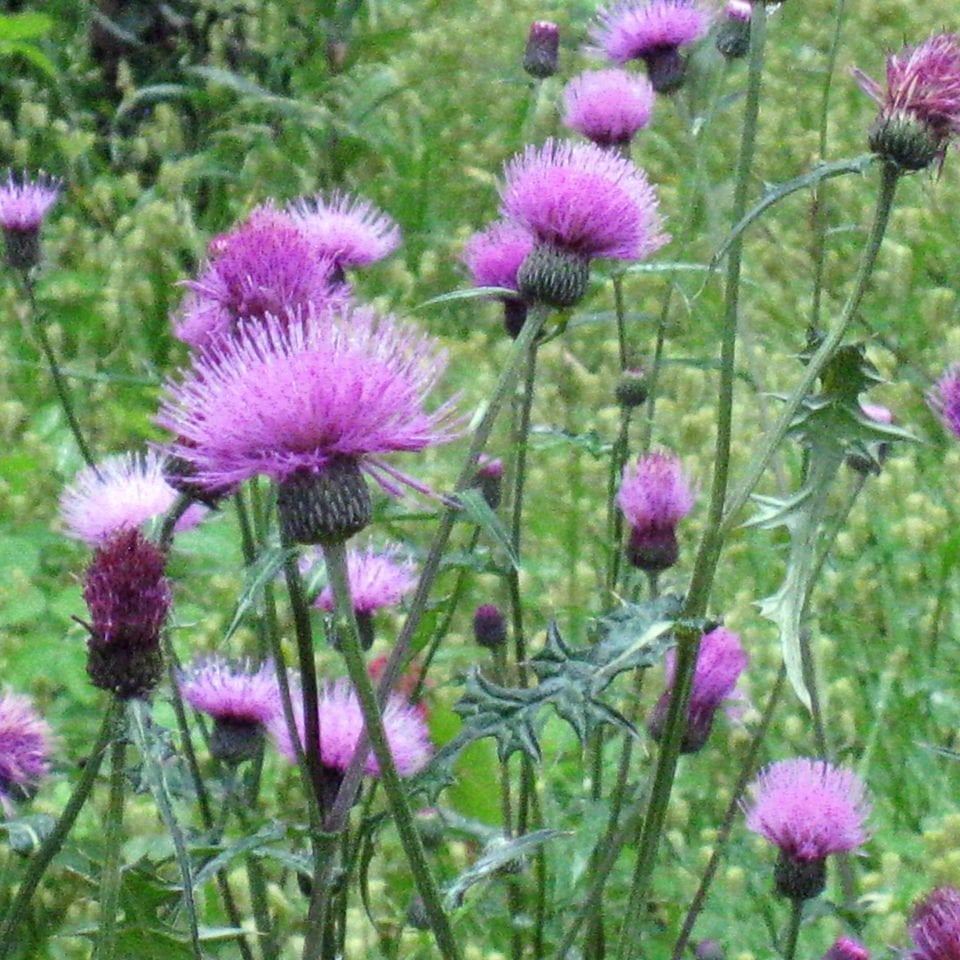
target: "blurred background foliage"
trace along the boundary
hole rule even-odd
[[[168,322],[209,241],[258,204],[340,186],[368,197],[400,221],[406,241],[397,256],[355,279],[358,294],[395,313],[411,312],[449,347],[447,385],[468,417],[486,396],[507,348],[497,304],[469,301],[419,306],[466,283],[458,255],[467,236],[495,217],[500,166],[524,144],[562,133],[557,106],[563,82],[591,62],[583,51],[593,1],[326,0],[322,2],[49,0],[0,6],[0,165],[62,176],[66,190],[47,227],[39,299],[95,449],[103,455],[162,438],[152,422],[161,383],[186,357]],[[930,884],[960,881],[957,765],[930,748],[958,749],[958,449],[924,404],[924,391],[959,352],[960,157],[949,155],[941,176],[906,177],[856,334],[888,381],[871,392],[919,442],[894,449],[880,476],[869,480],[814,597],[815,641],[829,734],[838,759],[860,766],[875,796],[874,841],[858,864],[869,943],[901,942],[904,910]],[[56,496],[81,465],[9,274],[0,300],[0,677],[39,698],[60,738],[57,766],[70,771],[93,734],[97,697],[85,679],[78,579],[86,552],[59,534]],[[720,281],[705,269],[727,230],[745,66],[725,64],[708,43],[696,55],[691,83],[675,101],[658,101],[653,125],[634,144],[634,159],[651,173],[674,239],[657,260],[686,268],[634,273],[624,282],[636,364],[647,365],[668,290],[666,359],[653,442],[677,449],[705,491],[709,485]],[[556,615],[572,639],[583,640],[610,600],[603,595],[605,458],[616,435],[616,346],[610,285],[598,270],[590,296],[563,336],[544,347],[536,401],[523,583],[533,633]],[[837,6],[833,0],[783,4],[772,16],[754,194],[829,160],[861,155],[875,109],[848,74],[853,64],[881,78],[886,52],[956,22],[955,2],[883,0],[846,4],[822,158],[820,116]],[[748,234],[733,477],[796,375],[812,312],[815,214],[827,227],[822,320],[843,304],[873,201],[875,170],[824,183],[816,213],[806,190],[775,206]],[[707,854],[734,772],[727,760],[747,739],[742,725],[722,723],[708,752],[684,763],[652,910],[652,956],[666,948]],[[242,581],[233,516],[228,512],[182,540],[174,562],[180,655],[219,647]],[[753,606],[779,583],[786,544],[770,532],[741,531],[733,539],[721,567],[712,610],[742,633],[752,658],[747,693],[759,707],[779,661],[777,638]],[[591,807],[576,743],[548,727],[546,820],[575,834],[550,850],[557,897],[573,897],[601,811]],[[763,955],[771,907],[769,851],[737,829],[728,864],[699,932],[731,944],[732,917],[743,923],[739,956]],[[482,541],[465,603],[437,660],[431,697],[437,734],[450,726],[461,674],[480,657],[468,642],[472,604],[502,598],[497,547]],[[561,74],[535,89],[519,67],[523,44],[532,19],[554,19],[562,29]],[[476,748],[448,802],[469,817],[496,822],[489,753]],[[507,924],[502,895],[471,895],[458,925],[468,943],[490,944]],[[766,752],[769,759],[814,751],[809,718],[793,700],[778,713]],[[433,505],[407,501],[382,508],[388,533],[421,548],[431,534]],[[45,924],[83,916],[84,873],[75,862],[72,882],[44,894]],[[417,472],[442,491],[452,480],[463,444],[428,456]],[[787,445],[765,484],[796,486],[802,453]],[[664,587],[683,590],[703,508],[684,529],[684,557]],[[271,763],[267,816],[283,812],[285,773]],[[56,813],[68,793],[63,777],[42,792],[34,807]],[[404,908],[402,870],[386,866],[375,880]],[[130,858],[160,830],[151,814],[132,828]],[[422,630],[424,642],[450,596],[453,563]],[[83,956],[81,942],[66,937],[43,956]],[[89,811],[79,834],[96,859],[95,811]],[[448,870],[470,855],[469,842],[448,845]],[[294,915],[303,907],[289,885],[276,893]],[[405,957],[429,952],[423,939],[408,942]],[[241,650],[249,635],[241,629],[230,649]]]

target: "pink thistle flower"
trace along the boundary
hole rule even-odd
[[[49,726],[37,712],[27,696],[19,695],[8,691],[0,695],[0,807],[10,815],[12,811],[11,800],[29,798],[39,781],[49,772],[48,756],[51,748],[51,732]]]
[[[343,774],[349,766],[364,727],[363,715],[354,689],[345,679],[323,686],[319,704],[320,753],[323,766]],[[412,776],[426,764],[431,752],[428,730],[418,711],[400,696],[390,695],[382,715],[387,741],[398,772],[402,777]],[[275,719],[269,726],[279,752],[290,762],[296,762],[296,753],[286,723]],[[368,776],[379,776],[380,768],[375,756],[370,752],[363,769]],[[304,727],[301,706],[295,713],[298,734],[302,742]]]
[[[223,340],[205,355],[198,355],[179,384],[169,383],[157,421],[176,435],[172,451],[195,471],[191,481],[214,490],[264,473],[281,484],[281,497],[319,480],[352,484],[350,497],[362,498],[365,490],[359,470],[366,470],[389,492],[399,494],[395,481],[424,489],[383,461],[382,454],[398,451],[418,451],[454,437],[447,425],[453,413],[449,402],[431,414],[425,411],[426,398],[444,368],[444,358],[429,339],[392,318],[378,317],[372,310],[358,309],[340,313],[311,311],[282,319],[269,317],[238,339]],[[354,533],[368,522],[368,517],[349,531]],[[369,494],[363,507],[369,515]]]
[[[960,363],[955,363],[948,367],[944,374],[927,394],[927,400],[932,409],[938,414],[944,426],[953,433],[956,437],[960,438]]]
[[[403,673],[398,677],[393,686],[395,694],[411,705],[425,723],[429,720],[429,709],[427,704],[422,698],[423,688],[428,688],[434,685],[432,681],[428,679],[421,683],[422,669],[419,663],[411,662]],[[368,665],[368,673],[372,681],[378,684],[388,662],[388,658],[385,654],[371,660]],[[419,698],[414,700],[415,694]]]
[[[339,280],[335,260],[323,252],[319,242],[294,217],[266,204],[254,210],[246,220],[231,231],[218,237],[210,245],[212,257],[198,278],[185,284],[190,290],[175,324],[175,336],[196,349],[206,350],[221,337],[235,333],[243,322],[263,320],[268,314],[285,316],[292,311],[341,306],[346,303],[349,291]]]
[[[229,763],[237,763],[255,756],[261,744],[263,728],[273,720],[282,718],[282,708],[277,678],[272,662],[265,663],[254,672],[247,663],[232,663],[218,656],[195,662],[191,669],[178,671],[178,685],[185,701],[197,710],[209,714],[214,720],[214,730],[210,745],[213,756]]]
[[[907,928],[914,948],[906,955],[912,960],[957,960],[960,956],[960,892],[954,886],[943,886],[933,890],[915,906]]]
[[[717,709],[734,693],[734,689],[749,660],[737,634],[723,627],[718,627],[701,638],[694,674],[686,725],[681,745],[681,753],[697,753],[708,739]],[[647,722],[648,731],[655,740],[660,741],[669,709],[675,679],[676,663],[675,651],[667,652],[665,660],[667,678],[666,689],[657,702]]]
[[[900,53],[888,55],[886,71],[886,90],[859,69],[852,71],[862,89],[880,105],[880,114],[870,134],[870,148],[887,160],[906,170],[922,169],[938,158],[942,164],[948,142],[960,132],[960,37],[951,33],[935,34],[916,46],[906,46]]]
[[[462,259],[470,272],[475,285],[497,287],[518,291],[518,270],[534,248],[534,237],[526,230],[517,224],[507,221],[499,221],[472,236],[464,248]],[[527,304],[519,295],[515,297],[503,297],[505,325],[508,333],[515,338],[523,327],[527,313]]]
[[[625,467],[616,501],[632,530],[627,549],[628,559],[636,566],[648,572],[657,573],[674,565],[679,557],[675,526],[691,511],[695,501],[695,493],[678,457],[670,452],[658,452],[638,457],[636,462]]]
[[[401,231],[394,220],[367,200],[334,190],[327,198],[320,194],[313,198],[297,200],[287,208],[295,222],[302,227],[323,255],[332,259],[340,272],[348,268],[366,266],[385,258],[397,249],[401,241]]]
[[[501,198],[501,213],[533,234],[537,244],[518,272],[518,286],[523,298],[556,306],[570,306],[580,301],[587,286],[590,259],[601,257],[636,261],[653,253],[666,242],[655,191],[644,172],[627,159],[592,144],[576,144],[550,139],[540,148],[531,146],[507,164]]]
[[[825,761],[806,758],[797,758],[771,764],[762,771],[757,780],[747,789],[750,798],[746,820],[747,827],[763,836],[780,850],[776,879],[778,892],[792,899],[808,899],[820,893],[825,885],[825,857],[854,850],[868,840],[864,822],[870,810],[863,783],[854,772],[834,767]]]
[[[83,596],[90,613],[88,652],[88,672],[94,684],[125,698],[145,695],[155,687],[161,674],[160,636],[171,602],[170,584],[164,574],[166,555],[135,529],[121,531],[96,549],[85,574]]]
[[[565,111],[563,121],[565,125],[602,147],[621,147],[629,144],[637,132],[648,125],[651,117],[655,95],[652,85],[645,77],[634,75],[618,69],[583,72],[568,83],[563,94]]]
[[[140,527],[149,520],[162,516],[173,506],[178,494],[167,482],[164,475],[165,460],[152,450],[144,454],[127,453],[107,458],[95,466],[82,469],[59,497],[61,518],[67,535],[91,545],[102,544],[120,531]],[[176,523],[177,532],[194,528],[207,512],[202,506],[192,505]]]
[[[709,28],[710,18],[693,0],[621,0],[598,12],[598,23],[591,29],[591,36],[601,51],[615,64],[622,65],[637,59],[643,59],[655,91],[668,94],[683,84],[685,66],[679,54],[679,48],[693,43],[703,37]]]
[[[62,188],[62,181],[41,172],[35,180],[29,180],[25,174],[18,174],[8,171],[5,183],[0,180],[0,228],[4,233],[6,248],[7,262],[14,270],[27,271],[40,261],[39,231],[46,214],[58,198]]]
[[[861,943],[854,938],[846,937],[839,937],[823,956],[822,960],[869,960],[870,956],[869,950]]]

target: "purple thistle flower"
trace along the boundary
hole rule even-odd
[[[354,689],[345,679],[323,687],[319,704],[320,752],[322,764],[332,771],[345,772],[351,761],[364,726],[362,711]],[[400,696],[390,695],[383,710],[382,718],[388,744],[399,775],[407,778],[416,773],[426,764],[431,752],[429,733],[420,712]],[[279,752],[290,762],[295,762],[296,754],[287,725],[280,719],[273,720],[269,726]],[[371,752],[367,757],[364,769],[367,775],[379,776],[379,764]],[[304,727],[302,709],[294,709],[298,733],[302,741]]]
[[[316,245],[322,255],[333,260],[338,270],[369,265],[386,257],[397,249],[401,241],[401,231],[394,220],[367,200],[334,190],[327,198],[320,194],[313,198],[297,200],[287,208],[291,215]]]
[[[906,46],[900,53],[888,55],[886,71],[886,90],[859,69],[852,71],[862,89],[880,105],[880,114],[870,134],[870,147],[879,155],[906,170],[922,169],[938,158],[942,164],[948,142],[960,132],[960,37],[951,33],[935,34],[916,46]]]
[[[868,949],[861,943],[855,939],[848,937],[839,937],[823,956],[822,960],[869,960],[870,954]]]
[[[12,812],[11,800],[29,797],[39,781],[49,770],[48,758],[51,745],[51,731],[44,719],[38,714],[27,696],[15,694],[8,691],[0,695],[0,807],[8,813]]]
[[[634,75],[618,69],[596,71],[585,71],[569,82],[564,90],[564,124],[601,147],[622,146],[628,145],[638,131],[648,125],[651,117],[655,95],[652,85],[645,77]]]
[[[631,563],[647,572],[656,573],[675,564],[678,558],[676,526],[691,510],[695,501],[695,493],[678,457],[670,452],[658,452],[641,456],[633,463],[624,468],[621,485],[617,495],[617,502],[631,528],[627,551]]]
[[[522,63],[524,71],[536,79],[544,79],[552,76],[558,71],[559,57],[559,28],[556,23],[549,21],[536,21],[531,24]]]
[[[353,607],[357,614],[371,614],[384,607],[395,606],[415,587],[417,580],[414,561],[409,557],[401,558],[401,551],[399,547],[392,545],[379,550],[369,545],[364,551],[351,549],[347,551],[347,568]],[[326,585],[313,604],[331,614],[334,610],[334,599],[331,587]]]
[[[958,960],[960,956],[960,892],[954,886],[943,886],[933,890],[915,906],[908,925],[908,931],[914,948],[906,955],[912,960]]]
[[[14,269],[24,271],[30,269],[40,261],[39,232],[45,215],[58,198],[62,188],[62,181],[41,172],[34,181],[29,180],[26,175],[8,171],[5,183],[0,181],[0,228],[4,233],[6,248],[7,262]]]
[[[497,287],[518,291],[518,271],[534,246],[534,237],[520,225],[507,221],[499,221],[472,236],[464,248],[462,259],[470,272],[475,285]],[[506,331],[514,338],[518,335],[526,319],[527,305],[520,295],[516,297],[503,297]]]
[[[681,744],[681,753],[697,753],[705,744],[711,731],[715,715],[720,705],[732,695],[738,680],[748,664],[749,658],[743,649],[738,635],[722,626],[702,636],[697,658],[687,716],[687,723]],[[660,741],[669,709],[675,677],[676,665],[676,653],[671,650],[666,654],[666,689],[654,707],[647,722],[648,730],[655,741]]]
[[[59,497],[61,518],[67,535],[91,545],[103,544],[119,531],[142,526],[147,521],[165,514],[175,502],[177,494],[164,477],[164,459],[153,451],[143,453],[127,453],[107,458],[95,466],[82,469]],[[194,528],[206,513],[205,508],[193,504],[178,521],[175,528],[178,532]]]
[[[198,350],[207,350],[221,337],[235,333],[243,322],[261,321],[268,315],[285,316],[292,311],[341,306],[346,303],[350,290],[339,281],[336,262],[321,249],[320,243],[292,216],[266,204],[254,210],[246,220],[231,231],[216,238],[210,245],[212,257],[197,279],[184,284],[190,289],[175,325],[175,336]]]
[[[264,473],[280,483],[282,497],[319,482],[352,484],[351,496],[363,498],[361,467],[391,493],[399,494],[395,480],[423,489],[380,458],[393,451],[415,451],[452,439],[450,402],[429,414],[424,409],[427,396],[443,369],[444,359],[431,341],[408,326],[363,308],[340,313],[311,311],[282,319],[269,317],[238,339],[224,340],[205,355],[198,355],[180,383],[169,383],[157,422],[174,432],[173,452],[195,470],[192,482],[214,489]]]
[[[792,899],[808,899],[820,893],[825,885],[825,859],[828,855],[852,851],[862,845],[868,836],[863,823],[870,810],[863,783],[854,772],[834,767],[825,761],[806,758],[798,758],[770,764],[747,790],[750,798],[746,819],[747,828],[763,836],[780,850],[776,879],[778,892]]]
[[[88,672],[94,684],[125,698],[144,695],[150,692],[159,680],[161,670],[160,635],[171,604],[170,586],[164,574],[166,559],[164,553],[135,529],[121,531],[97,549],[85,573],[83,595],[90,613],[88,652]]]
[[[213,756],[231,764],[255,757],[260,746],[263,728],[274,720],[282,717],[282,708],[277,678],[272,662],[265,663],[254,672],[247,663],[233,663],[217,656],[196,662],[189,670],[178,671],[178,685],[184,698],[192,707],[214,718],[214,730],[210,745]]]
[[[952,432],[956,437],[960,438],[960,363],[955,363],[948,367],[944,374],[928,393],[927,398],[929,405],[939,416],[944,426]]]
[[[643,60],[654,87],[659,93],[670,93],[683,83],[685,69],[678,48],[691,44],[705,35],[711,19],[693,0],[622,0],[598,12],[598,23],[591,30],[591,36],[601,51],[615,64],[622,65],[637,59]]]

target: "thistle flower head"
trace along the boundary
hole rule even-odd
[[[475,285],[505,288],[514,291],[518,289],[517,275],[519,268],[534,247],[534,239],[530,232],[517,224],[509,221],[499,221],[470,237],[463,251],[462,258],[470,273]]]
[[[507,164],[501,204],[501,213],[533,234],[537,242],[586,259],[601,257],[625,260],[642,259],[659,249],[668,239],[663,233],[656,192],[643,171],[624,158],[591,144],[577,144],[551,139],[540,148],[531,146]]]
[[[196,349],[207,350],[221,337],[234,333],[245,322],[262,320],[268,315],[284,316],[293,311],[342,306],[348,298],[348,289],[338,281],[335,260],[323,251],[318,240],[291,215],[268,205],[255,209],[246,220],[231,231],[218,237],[210,245],[212,257],[197,279],[186,283],[190,291],[175,323],[175,335]]]
[[[960,956],[960,892],[954,886],[943,886],[933,890],[915,906],[908,925],[908,930],[913,947],[907,955],[912,960],[958,960]]]
[[[927,394],[928,403],[939,416],[944,426],[952,432],[956,437],[960,438],[960,363],[949,366],[941,378]]]
[[[359,614],[371,614],[382,608],[396,605],[415,587],[417,580],[413,558],[403,556],[398,546],[391,545],[381,549],[369,546],[364,550],[351,549],[347,551],[347,570],[354,610]],[[334,598],[332,590],[328,584],[319,594],[314,605],[328,612],[334,612]]]
[[[650,572],[656,572],[674,565],[678,556],[675,527],[692,509],[695,498],[694,490],[677,457],[670,452],[656,452],[642,456],[625,467],[617,497],[617,503],[631,527],[628,557],[634,565]]]
[[[716,48],[728,61],[746,56],[749,50],[750,34],[750,25],[752,14],[752,3],[748,0],[729,0],[726,4],[716,32]]]
[[[197,355],[180,383],[168,383],[158,421],[177,437],[172,451],[195,470],[192,480],[203,487],[215,488],[265,474],[280,482],[324,473],[347,461],[362,467],[392,493],[399,492],[391,477],[413,484],[379,458],[394,451],[417,451],[452,438],[449,403],[429,414],[425,409],[427,397],[442,370],[444,359],[431,341],[401,323],[364,309],[340,312],[304,312],[282,319],[269,316],[242,338],[222,341],[205,355]]]
[[[61,518],[67,535],[92,545],[102,544],[120,531],[140,527],[146,522],[167,512],[175,502],[177,493],[164,478],[164,459],[153,451],[142,453],[127,453],[109,457],[94,467],[84,467],[60,495]],[[198,524],[206,512],[202,506],[192,505],[177,522],[176,531],[191,529]]]
[[[749,660],[737,634],[723,627],[719,627],[702,636],[699,648],[688,709],[687,723],[681,744],[681,751],[685,753],[698,752],[704,745],[710,734],[716,712],[723,702],[730,697]],[[666,656],[667,689],[656,704],[648,720],[648,729],[655,740],[659,740],[663,732],[675,681],[676,655],[671,649]]]
[[[57,199],[62,188],[62,181],[41,172],[33,181],[25,175],[7,171],[6,182],[0,181],[0,227],[4,234],[8,264],[15,270],[28,270],[38,263],[40,255],[39,232],[45,215]]]
[[[386,257],[397,249],[401,241],[401,231],[394,220],[367,200],[334,190],[329,196],[320,195],[295,201],[288,209],[292,217],[306,233],[323,256],[332,259],[338,269],[367,266]]]
[[[170,586],[164,574],[166,556],[136,529],[121,531],[96,549],[85,574],[83,596],[89,610],[88,672],[95,685],[125,698],[147,694],[158,682],[161,668],[159,640],[171,603]]]
[[[247,662],[232,662],[221,657],[210,657],[196,662],[188,669],[178,671],[178,685],[185,701],[197,710],[205,713],[216,719],[229,721],[238,724],[265,725],[281,714],[281,703],[278,683],[273,663],[268,661],[254,671]]]
[[[564,89],[564,124],[601,147],[622,146],[630,143],[636,133],[650,122],[655,94],[651,83],[645,77],[628,73],[620,68],[596,71],[586,71],[571,80]]]
[[[343,680],[323,686],[319,704],[320,753],[323,766],[342,773],[348,768],[364,727],[363,715],[355,692],[349,682]],[[423,768],[430,755],[431,746],[426,725],[417,709],[398,696],[391,694],[383,710],[382,718],[390,751],[399,775],[408,778]],[[296,761],[296,753],[287,725],[280,720],[274,720],[269,727],[279,752],[292,763]],[[371,752],[367,758],[364,769],[367,775],[378,776],[381,768]],[[303,738],[304,725],[301,707],[295,718],[299,736]]]
[[[559,58],[559,28],[556,23],[549,21],[535,21],[531,25],[528,35],[522,64],[525,71],[531,76],[538,79],[545,79],[557,73]]]
[[[47,724],[37,712],[27,696],[8,692],[0,693],[0,808],[10,813],[12,799],[20,799],[29,796],[41,778],[46,775],[49,769],[48,757],[50,752],[51,733]]]
[[[822,960],[869,960],[870,954],[868,949],[861,943],[855,939],[843,936],[837,939],[824,955]]]
[[[507,627],[505,618],[499,608],[493,604],[482,604],[475,609],[473,620],[473,632],[475,641],[481,646],[492,651],[501,648],[507,641]]]
[[[781,856],[777,870],[777,887],[781,893],[793,899],[806,899],[819,893],[825,882],[824,860],[828,855],[851,851],[862,845],[868,837],[863,823],[869,812],[864,785],[855,772],[834,767],[825,761],[806,758],[798,758],[771,764],[762,771],[756,781],[748,788],[747,827],[763,836],[780,850]]]
[[[853,73],[862,89],[880,105],[880,113],[870,135],[871,148],[887,160],[907,170],[923,169],[938,157],[942,161],[949,141],[960,132],[960,37],[951,33],[940,33],[915,46],[906,46],[901,52],[888,55],[886,71],[886,89],[857,68]]]

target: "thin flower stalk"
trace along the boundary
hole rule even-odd
[[[110,791],[105,826],[105,855],[100,880],[99,935],[94,954],[97,960],[115,960],[117,945],[117,918],[119,906],[126,770],[126,751],[127,739],[124,718],[120,711],[113,731],[110,749]]]
[[[673,785],[680,752],[700,637],[697,628],[678,629],[678,651],[675,684],[660,750],[649,805],[638,844],[638,854],[617,952],[618,960],[624,960],[634,952],[639,934],[639,922],[656,859]],[[722,541],[719,534],[726,496],[732,433],[732,413],[739,306],[742,241],[739,235],[730,247],[725,292],[725,306],[721,348],[720,387],[717,408],[717,429],[714,473],[706,528],[697,556],[684,611],[684,617],[701,617],[705,612]],[[755,147],[766,39],[766,11],[763,4],[755,4],[751,20],[749,73],[731,223],[737,224],[745,212]]]
[[[442,906],[438,887],[427,862],[421,839],[413,821],[412,813],[396,768],[384,728],[377,696],[365,665],[355,611],[351,599],[344,543],[323,544],[323,549],[329,580],[334,593],[340,649],[363,713],[366,733],[379,767],[380,774],[407,859],[432,928],[437,945],[444,960],[460,960],[461,954]],[[367,751],[361,740],[356,753]]]

